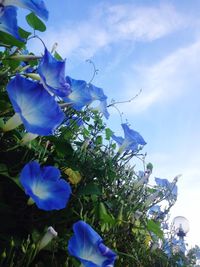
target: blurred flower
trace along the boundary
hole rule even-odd
[[[155,177],[155,181],[157,185],[163,188],[168,190],[169,191],[166,196],[170,197],[171,196],[176,198],[177,196],[177,186],[176,184],[177,180],[176,180],[171,183],[166,179],[156,178]]]
[[[186,246],[183,238],[179,238],[181,239],[177,240],[177,243],[179,250],[180,253],[181,251],[184,255],[186,251]]]
[[[103,240],[102,239],[94,229],[89,225],[83,221],[77,221],[73,226],[74,234],[69,241],[68,248],[69,253],[73,256],[79,259],[84,267],[104,267],[106,266],[113,267],[117,255],[110,249],[103,244]]]
[[[65,78],[65,61],[57,60],[53,57],[49,51],[45,48],[45,52],[43,57],[42,58],[38,68],[38,72],[41,78],[44,87],[48,90],[56,95],[61,97],[65,97],[71,92],[69,82],[68,84]]]
[[[70,186],[64,179],[60,179],[60,172],[57,168],[50,166],[45,167],[41,167],[37,162],[33,161],[25,165],[25,166],[22,170],[20,177],[20,181],[25,190],[25,193],[30,196],[30,197],[36,204],[38,208],[49,211],[50,210],[59,210],[65,208],[69,199],[71,192]]]
[[[118,144],[120,146],[118,152],[121,153],[125,151],[129,151],[132,150],[133,152],[137,152],[141,145],[145,145],[146,143],[141,135],[137,132],[129,128],[130,127],[126,124],[121,124],[122,127],[124,131],[124,138],[115,136],[116,135],[112,135],[113,140],[115,140]]]
[[[40,250],[47,246],[52,240],[53,238],[57,237],[58,234],[57,233],[51,225],[50,227],[48,227],[47,231],[39,243],[38,250]]]
[[[44,1],[40,0],[31,0],[33,1],[27,0],[2,0],[4,1],[0,1],[0,30],[13,36],[17,39],[21,41],[23,41],[23,39],[19,36],[18,32],[17,17],[17,8],[14,6],[18,6],[29,10],[33,12],[37,15],[44,19],[48,19],[48,12],[45,6]]]
[[[144,172],[140,170],[138,173],[138,175],[136,175],[140,178],[134,183],[134,189],[136,189],[144,185],[145,184],[147,184],[149,180],[149,176],[151,175],[151,172],[146,171]]]
[[[49,19],[48,18],[48,12],[46,8],[45,4],[43,0],[9,0],[3,0],[3,3],[0,4],[4,6],[4,7],[9,6],[15,6],[27,9],[31,11],[37,15],[38,16],[45,20]]]
[[[152,203],[156,200],[160,193],[160,191],[157,191],[153,193],[148,196],[144,204],[145,207],[147,207],[152,204],[154,204]]]
[[[153,205],[149,210],[149,214],[154,215],[156,213],[157,215],[160,211],[161,213],[160,206],[158,205]]]
[[[7,86],[7,91],[11,102],[16,113],[23,123],[27,131],[36,134],[45,136],[53,134],[55,129],[61,124],[64,118],[64,114],[52,96],[44,89],[42,85],[37,82],[32,81],[24,78],[18,75],[13,79],[11,79]],[[8,123],[4,128],[4,132],[10,130],[16,127],[13,122],[13,125],[9,125],[9,120]]]
[[[7,33],[11,35],[17,39],[21,41],[23,41],[23,39],[19,36],[18,32],[17,19],[17,10],[15,7],[11,6],[6,7],[1,4],[0,7],[0,31]]]

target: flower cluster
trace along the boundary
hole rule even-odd
[[[18,266],[29,266],[39,252],[46,248],[53,239],[59,238],[61,227],[65,228],[63,232],[66,237],[56,244],[58,253],[61,248],[69,257],[69,265],[79,266],[78,260],[83,267],[113,267],[117,258],[121,254],[119,266],[134,266],[137,258],[137,264],[144,266],[138,259],[143,255],[148,258],[140,247],[142,243],[150,254],[153,240],[158,243],[159,238],[163,238],[163,232],[159,227],[163,221],[168,210],[163,211],[158,203],[165,199],[171,206],[175,202],[177,195],[176,178],[172,183],[165,179],[155,178],[156,186],[149,187],[149,178],[152,173],[153,166],[150,162],[146,167],[144,160],[145,156],[139,153],[146,144],[140,133],[134,130],[126,123],[121,124],[125,137],[116,136],[113,131],[106,127],[103,118],[109,119],[107,99],[103,89],[83,80],[74,79],[65,73],[66,62],[54,51],[50,52],[43,42],[44,50],[42,56],[35,56],[26,49],[27,36],[24,40],[22,32],[17,23],[17,7],[24,8],[32,12],[33,20],[30,24],[35,31],[31,38],[36,38],[34,22],[40,23],[38,16],[45,21],[49,17],[44,1],[40,0],[0,0],[0,34],[16,41],[19,47],[5,43],[5,55],[11,60],[18,63],[13,67],[7,66],[7,60],[0,56],[0,66],[6,66],[0,74],[3,79],[3,97],[0,101],[4,102],[5,98],[9,102],[8,109],[1,113],[6,115],[0,121],[3,152],[4,157],[0,166],[0,174],[9,179],[8,188],[12,182],[18,186],[15,208],[18,204],[18,199],[23,214],[18,223],[22,229],[19,239],[29,233],[30,228],[33,232],[26,245],[23,239],[22,252],[26,255],[20,258]],[[144,164],[144,170],[139,173],[127,164],[134,156],[140,157]],[[0,193],[0,199],[6,202],[6,209],[5,216],[10,216],[8,207],[11,201],[8,196],[2,189]],[[3,261],[7,264],[11,260],[10,266],[15,265],[11,249],[6,262],[0,255],[0,265]],[[46,227],[50,220],[52,226],[48,228],[43,238],[38,239],[37,236],[41,229]],[[15,211],[15,218],[9,217],[8,227],[18,216]],[[7,190],[5,178],[0,183]],[[36,245],[28,246],[32,240]],[[65,241],[68,242],[68,255]],[[108,247],[112,246],[117,253]],[[135,247],[139,248],[136,255]],[[5,208],[3,203],[0,210]],[[4,71],[7,76],[4,80]],[[116,149],[115,141],[119,147]],[[12,229],[12,233],[17,232]]]

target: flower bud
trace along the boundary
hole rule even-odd
[[[38,250],[40,250],[47,246],[52,240],[53,238],[57,237],[58,234],[57,233],[54,229],[54,228],[50,226],[51,227],[48,227],[47,231],[41,240],[38,247]]]

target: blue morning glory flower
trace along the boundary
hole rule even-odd
[[[14,6],[18,6],[29,10],[33,12],[37,15],[44,19],[48,19],[48,12],[45,6],[44,1],[40,0],[2,0],[4,1],[0,1],[0,31],[7,33],[11,35],[17,39],[21,41],[23,41],[23,39],[19,36],[18,32],[17,17],[17,8]]]
[[[170,190],[169,194],[167,195],[170,196],[170,192],[172,196],[177,197],[177,193],[178,189],[176,184],[174,182],[170,183],[167,179],[155,178],[155,181],[157,185],[166,189]]]
[[[161,212],[160,207],[159,205],[156,205],[152,206],[149,210],[149,214],[154,215],[156,213],[160,213]]]
[[[92,109],[97,111],[103,114],[106,119],[108,119],[110,115],[107,109],[107,101],[106,99],[101,101],[100,101],[99,105],[93,108]]]
[[[4,0],[3,3],[1,3],[2,6],[7,8],[7,6],[16,6],[27,9],[31,11],[43,19],[47,20],[48,18],[48,12],[46,8],[45,4],[43,0],[9,0]]]
[[[38,208],[49,211],[50,210],[59,210],[65,208],[69,199],[71,192],[70,186],[64,179],[60,179],[60,171],[56,168],[52,166],[42,167],[35,161],[34,161],[25,165],[25,166],[22,170],[20,177],[20,182],[24,188],[26,194],[30,196],[30,197],[36,204]]]
[[[69,253],[73,256],[80,260],[83,266],[86,267],[113,267],[117,255],[110,249],[103,244],[103,240],[102,239],[94,229],[89,225],[83,221],[77,221],[73,226],[74,234],[69,241],[68,248]]]
[[[5,7],[1,4],[0,5],[0,31],[7,33],[11,35],[17,39],[21,41],[23,41],[23,39],[19,36],[18,32],[17,19],[17,10],[15,7],[11,6]]]
[[[71,89],[71,93],[66,97],[62,99],[67,103],[71,104],[72,107],[76,110],[80,111],[84,106],[89,105],[95,101],[99,101],[100,102],[97,107],[90,107],[94,110],[101,112],[108,120],[109,114],[107,110],[107,97],[104,93],[102,89],[91,84],[87,84],[85,81],[72,79],[71,77],[67,76],[66,79],[67,83],[69,83]]]
[[[166,188],[170,186],[170,182],[166,179],[156,178],[155,176],[155,181],[157,185],[162,187],[166,187]]]
[[[104,115],[104,116],[107,120],[109,118],[109,114],[107,108],[107,97],[104,93],[102,88],[97,87],[92,84],[89,84],[89,91],[92,98],[92,102],[95,101],[99,101],[100,103],[95,107],[94,108],[92,104],[91,108],[94,110],[96,110]]]
[[[81,80],[77,80],[73,79],[68,76],[66,78],[66,82],[70,85],[71,91],[71,92],[68,96],[63,98],[63,100],[67,103],[71,104],[71,105],[74,109],[79,111],[85,106],[90,104],[93,100],[92,96],[91,96],[89,87],[87,83],[85,81]]]
[[[64,114],[52,96],[44,89],[42,85],[37,82],[32,81],[18,75],[13,79],[11,79],[7,86],[7,91],[11,102],[15,111],[20,117],[25,127],[28,132],[40,135],[45,136],[53,134],[55,129],[61,124],[64,118]]]
[[[89,89],[92,99],[95,100],[103,101],[107,99],[107,97],[104,93],[102,88],[97,87],[92,84],[88,84]]]
[[[38,72],[41,78],[43,84],[46,89],[57,95],[61,97],[65,97],[68,96],[71,91],[70,86],[67,82],[65,78],[65,61],[59,61],[54,58],[49,51],[45,48],[45,52],[44,55],[41,60],[40,64],[38,68]]]
[[[119,149],[119,153],[121,153],[124,151],[128,151],[132,150],[133,152],[137,152],[141,145],[145,145],[146,143],[143,138],[138,132],[131,129],[129,127],[127,124],[121,124],[122,127],[124,131],[124,138],[115,136],[113,133],[112,137],[114,141],[115,140],[118,144],[120,146]]]

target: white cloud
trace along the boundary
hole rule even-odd
[[[123,110],[126,114],[141,112],[145,111],[154,105],[168,103],[169,100],[175,100],[175,99],[191,89],[192,86],[197,85],[198,87],[192,89],[197,90],[200,85],[199,68],[200,70],[200,61],[198,60],[198,56],[200,52],[200,40],[197,40],[196,42],[186,47],[178,49],[163,59],[159,62],[155,64],[147,66],[134,66],[128,72],[124,73],[124,92],[126,92],[125,99],[130,99],[137,92],[138,88],[142,88],[143,92],[134,102],[134,104],[130,104],[124,105]],[[135,84],[134,77],[134,76],[138,78]]]
[[[141,40],[147,41],[151,41],[166,35],[186,25],[186,22],[181,15],[179,15],[173,7],[174,6],[164,4],[154,7],[142,7],[136,6],[132,4],[124,4],[120,5],[115,5],[104,9],[107,18],[105,23],[110,26],[110,30],[114,35],[116,39],[122,39],[134,41]]]
[[[58,51],[64,56],[68,57],[74,55],[80,56],[86,58],[91,57],[100,50],[105,49],[110,45],[125,41],[128,41],[133,43],[137,41],[151,41],[162,37],[188,25],[186,21],[171,5],[162,4],[154,7],[147,7],[137,6],[134,4],[129,4],[113,5],[106,3],[102,3],[92,7],[90,15],[87,20],[80,21],[69,24],[69,22],[64,23],[60,26],[56,25],[56,28],[49,28],[47,32],[44,35],[44,42],[50,47],[57,41],[59,45]]]

